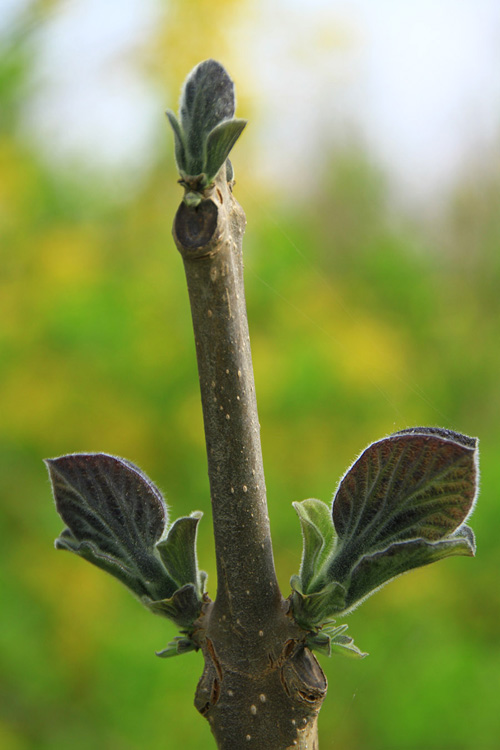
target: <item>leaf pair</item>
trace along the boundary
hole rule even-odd
[[[173,111],[167,110],[167,116],[174,133],[176,162],[181,178],[190,184],[194,179],[201,189],[212,183],[246,124],[246,120],[234,118],[235,105],[234,84],[222,65],[214,60],[209,59],[196,66],[187,78],[181,95],[180,108],[180,123]]]
[[[202,514],[198,512],[176,520],[169,529],[167,507],[159,490],[140,469],[124,459],[105,454],[73,454],[46,461],[53,489],[57,510],[67,525],[55,543],[56,548],[70,550],[110,573],[123,583],[151,610],[168,617],[183,627],[189,627],[199,615],[206,575],[198,570],[196,555],[196,539],[197,527]]]
[[[341,480],[333,502],[332,513],[322,501],[312,499],[293,504],[301,522],[304,545],[300,574],[292,578],[292,602],[296,620],[307,629],[319,628],[333,616],[350,611],[387,582],[405,572],[452,555],[474,555],[475,545],[473,531],[463,524],[472,510],[477,492],[477,440],[441,428],[410,428],[372,444],[360,456]]]

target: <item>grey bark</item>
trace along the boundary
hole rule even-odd
[[[305,632],[295,623],[278,586],[273,559],[243,281],[242,242],[246,215],[234,198],[223,167],[214,184],[204,191],[204,200],[196,207],[181,204],[174,220],[173,237],[184,261],[194,330],[206,440],[218,579],[216,601],[206,603],[195,636],[205,658],[205,668],[196,692],[195,706],[208,720],[220,750],[318,748],[317,717],[328,683],[315,657],[304,644]]]

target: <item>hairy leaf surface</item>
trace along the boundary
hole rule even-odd
[[[314,577],[320,575],[322,568],[332,551],[335,538],[335,533],[329,507],[321,501],[316,499],[308,499],[301,502],[294,502],[293,505],[300,519],[303,538],[303,552],[300,573],[301,588],[307,591]]]
[[[116,576],[140,597],[147,595],[154,599],[170,597],[177,587],[166,571],[155,551],[155,545],[161,537],[167,523],[167,508],[161,493],[140,469],[125,460],[110,455],[98,454],[74,454],[46,461],[52,483],[57,510],[68,527],[56,541],[56,547],[73,551]]]
[[[189,174],[196,175],[204,172],[207,136],[218,124],[233,117],[235,109],[235,103],[234,84],[223,66],[213,59],[209,59],[196,66],[187,78],[181,95],[180,110],[180,120],[187,144]]]
[[[476,496],[477,474],[474,442],[470,438],[457,440],[415,428],[410,432],[399,433],[370,445],[347,472],[340,484],[334,500],[332,514],[339,541],[339,551],[332,565],[331,574],[339,580],[345,577],[358,559],[363,555],[382,550],[397,542],[405,540],[420,539],[434,542],[454,532],[464,521],[471,511]]]
[[[189,516],[180,518],[175,521],[169,530],[167,538],[157,544],[157,549],[164,564],[170,575],[174,580],[179,588],[188,583],[196,584],[201,597],[203,587],[203,583],[198,572],[198,565],[196,555],[196,538],[198,524],[203,514],[199,511],[193,513]]]
[[[317,591],[309,593],[303,591],[300,576],[292,576],[290,583],[292,588],[292,600],[294,616],[299,625],[306,629],[315,628],[321,625],[331,618],[334,614],[342,612],[346,609],[346,589],[342,584],[332,580]]]
[[[170,124],[174,133],[174,151],[176,164],[179,172],[183,173],[187,172],[187,160],[185,138],[175,113],[171,110],[167,110],[166,113]]]
[[[473,556],[475,551],[474,535],[470,527],[464,526],[451,536],[434,542],[430,542],[424,539],[419,539],[395,543],[384,550],[363,556],[353,569],[349,583],[346,599],[346,609],[351,609],[390,580],[409,570],[427,565],[438,560],[457,555]]]
[[[234,118],[235,105],[234,84],[223,66],[212,58],[201,63],[193,69],[187,78],[181,95],[180,108],[180,122],[170,109],[166,113],[174,133],[176,162],[180,174],[188,190],[184,199],[187,205],[198,206],[202,199],[197,193],[211,184],[227,159],[230,152],[246,124],[246,120]],[[232,166],[228,160],[226,177],[229,182],[233,179]]]
[[[353,609],[367,597],[389,581],[407,571],[450,556],[460,555],[473,556],[475,552],[474,532],[463,524],[472,510],[477,492],[477,440],[446,429],[417,427],[401,431],[369,446],[347,472],[338,487],[332,509],[333,526],[328,526],[323,504],[314,499],[294,504],[301,522],[304,545],[300,575],[291,578],[293,612],[298,624],[314,633],[316,647],[327,648],[324,630],[316,631],[332,618]],[[343,636],[337,645],[349,647]]]
[[[143,597],[142,602],[149,610],[156,614],[166,617],[175,621],[178,626],[187,630],[191,628],[195,620],[199,617],[201,609],[201,604],[197,589],[193,583],[188,583],[175,591],[171,597],[162,599],[153,600],[149,597]]]
[[[204,171],[206,175],[207,182],[209,183],[214,179],[227,158],[234,145],[247,123],[246,120],[234,118],[220,123],[209,133],[206,144],[206,153]]]
[[[364,658],[368,654],[363,652],[355,645],[352,637],[345,635],[349,625],[343,624],[339,626],[335,626],[335,620],[327,623],[320,629],[315,632],[311,632],[305,641],[310,648],[319,651],[331,657],[332,652],[356,658]]]

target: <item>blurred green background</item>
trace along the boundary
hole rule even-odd
[[[169,231],[181,193],[174,170],[171,137],[161,119],[163,106],[175,106],[181,81],[194,64],[211,55],[223,61],[237,81],[240,117],[258,115],[259,91],[252,92],[252,52],[243,35],[248,22],[258,25],[256,5],[219,0],[177,1],[126,58],[153,86],[159,126],[154,153],[135,180],[90,170],[83,160],[51,160],[23,124],[26,103],[36,92],[37,34],[63,10],[64,2],[27,3],[2,39],[0,85],[0,746],[5,750],[133,750],[215,747],[206,722],[194,711],[192,698],[202,667],[199,653],[164,662],[154,656],[176,633],[170,622],[152,616],[113,580],[76,557],[52,549],[62,525],[53,506],[42,458],[76,451],[102,451],[126,457],[141,466],[164,491],[175,517],[199,509],[205,512],[199,535],[199,562],[209,573],[209,593],[216,590],[203,434],[194,349],[182,265]],[[363,661],[320,658],[329,681],[329,693],[320,716],[321,747],[355,750],[486,750],[500,747],[499,547],[500,435],[500,169],[487,159],[470,165],[430,219],[396,208],[384,172],[359,145],[338,149],[324,140],[319,176],[290,196],[278,181],[259,179],[258,143],[252,141],[251,124],[235,149],[236,196],[248,215],[245,249],[247,297],[276,565],[284,593],[301,560],[300,526],[290,503],[310,496],[329,501],[341,474],[367,444],[397,429],[417,424],[440,425],[481,437],[481,496],[472,522],[479,546],[476,559],[451,559],[399,578],[347,619],[356,643],[372,655]],[[321,53],[338,43],[334,33]]]

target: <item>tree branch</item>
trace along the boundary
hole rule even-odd
[[[174,221],[174,239],[184,261],[193,321],[206,440],[218,576],[217,604],[234,620],[248,618],[265,621],[270,611],[281,599],[273,561],[260,437],[243,282],[242,239],[246,221],[243,211],[233,196],[223,168],[203,201],[196,208],[181,204]]]
[[[326,679],[315,657],[304,644],[306,634],[290,616],[290,602],[284,600],[278,586],[273,560],[243,281],[242,240],[245,224],[244,212],[234,198],[223,167],[214,183],[202,191],[203,200],[195,206],[182,202],[174,220],[173,236],[184,261],[193,321],[206,439],[218,578],[216,602],[206,604],[195,636],[205,656],[205,669],[197,689],[195,707],[208,718],[220,749],[233,750],[264,747],[274,750],[317,748],[317,713],[326,694]]]

